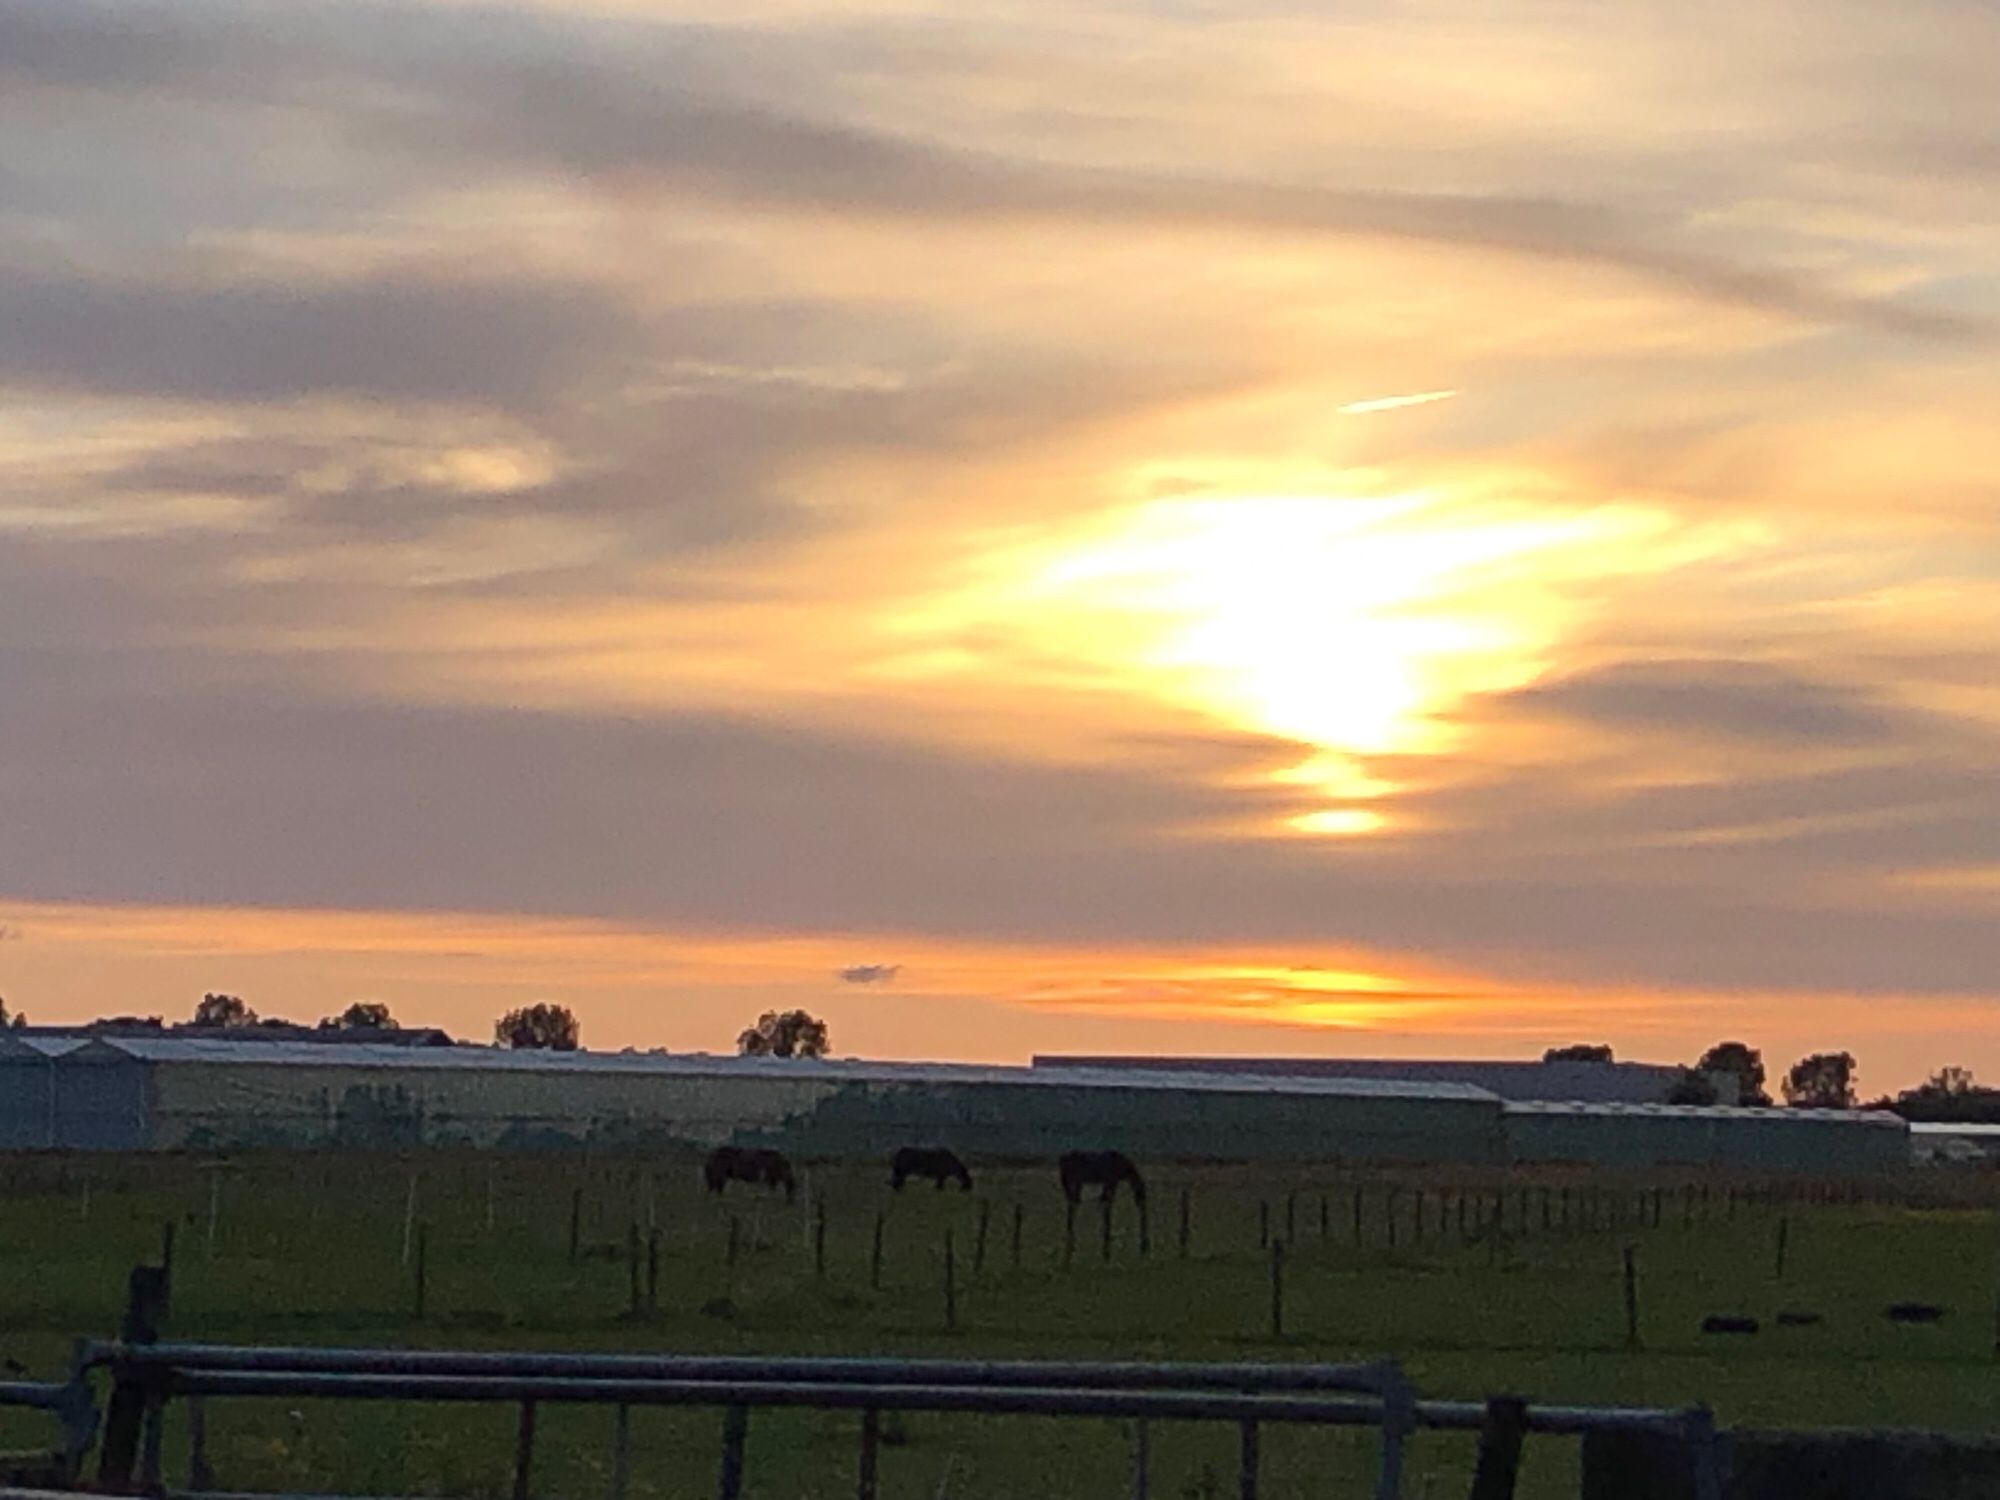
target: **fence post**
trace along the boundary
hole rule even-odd
[[[214,1474],[208,1459],[206,1434],[205,1397],[198,1395],[188,1397],[188,1462],[189,1488],[198,1491],[212,1490],[216,1487]]]
[[[943,1255],[945,1325],[948,1331],[955,1331],[957,1326],[957,1304],[954,1245],[952,1230],[948,1227],[944,1230]]]
[[[636,1319],[644,1309],[644,1294],[640,1246],[640,1236],[637,1220],[629,1220],[626,1241],[626,1256],[628,1272],[628,1289],[629,1313]]]
[[[1255,1420],[1244,1420],[1239,1425],[1239,1500],[1257,1500],[1259,1489],[1259,1430]]]
[[[1011,1261],[1013,1269],[1018,1270],[1021,1264],[1022,1251],[1023,1209],[1021,1204],[1017,1202],[1013,1205],[1012,1214],[1011,1241]]]
[[[878,1464],[880,1417],[875,1409],[864,1410],[862,1421],[857,1486],[857,1500],[877,1500],[878,1488],[877,1472]]]
[[[1178,1255],[1181,1260],[1189,1259],[1190,1249],[1191,1217],[1190,1190],[1183,1185],[1179,1198],[1178,1239]]]
[[[1258,1248],[1267,1249],[1270,1243],[1270,1216],[1268,1200],[1259,1200]]]
[[[1066,1202],[1065,1223],[1065,1235],[1063,1255],[1063,1264],[1066,1269],[1073,1263],[1075,1248],[1075,1222],[1078,1204],[1074,1199]]]
[[[725,1409],[717,1500],[740,1500],[743,1479],[744,1451],[747,1436],[748,1408],[736,1404]]]
[[[513,1492],[513,1500],[529,1500],[531,1475],[535,1443],[536,1403],[530,1399],[521,1403],[517,1424]]]
[[[739,1218],[733,1214],[729,1216],[726,1255],[726,1265],[730,1268],[734,1268],[738,1260],[741,1225]]]
[[[1386,1190],[1384,1219],[1387,1245],[1392,1251],[1397,1243],[1396,1210],[1399,1188],[1392,1186]]]
[[[976,1228],[973,1270],[975,1275],[983,1275],[985,1266],[991,1202],[983,1196],[980,1200]]]
[[[1133,1500],[1150,1500],[1150,1430],[1148,1421],[1140,1417],[1134,1426],[1131,1495]]]
[[[1274,1339],[1282,1338],[1284,1330],[1284,1311],[1283,1296],[1284,1282],[1285,1240],[1277,1239],[1271,1242],[1269,1262],[1271,1334]]]
[[[1321,1193],[1319,1199],[1319,1236],[1323,1245],[1330,1240],[1330,1223],[1328,1199],[1326,1193]]]
[[[1148,1201],[1143,1197],[1137,1197],[1135,1201],[1138,1220],[1138,1252],[1141,1259],[1150,1257],[1150,1223]]]
[[[99,1473],[99,1487],[118,1492],[129,1488],[150,1408],[157,1406],[150,1379],[118,1370],[114,1367],[113,1386],[107,1406]],[[166,1281],[164,1269],[137,1265],[128,1277],[128,1299],[120,1337],[125,1344],[146,1345],[157,1341],[164,1312]]]
[[[573,1266],[578,1261],[580,1253],[583,1190],[579,1187],[573,1189],[568,1234],[568,1260]]]
[[[1635,1349],[1640,1347],[1638,1284],[1635,1247],[1628,1245],[1623,1249],[1623,1275],[1626,1327],[1628,1347]]]
[[[1777,1228],[1775,1263],[1775,1277],[1781,1281],[1785,1278],[1787,1264],[1789,1229],[1789,1216],[1781,1216]]]
[[[1520,1397],[1501,1395],[1488,1398],[1479,1438],[1477,1463],[1469,1500],[1511,1500],[1515,1494],[1521,1449],[1527,1426],[1527,1405]]]
[[[881,1282],[884,1230],[884,1214],[878,1210],[874,1220],[870,1262],[870,1290],[879,1290]]]
[[[1358,1248],[1362,1245],[1364,1236],[1363,1187],[1357,1183],[1352,1192],[1352,1234],[1354,1247]]]
[[[426,1317],[427,1294],[427,1264],[428,1224],[419,1224],[416,1236],[414,1277],[414,1316],[417,1321],[421,1321]]]
[[[1297,1238],[1296,1213],[1296,1190],[1287,1190],[1285,1204],[1285,1240],[1289,1243],[1295,1243]]]
[[[630,1446],[630,1425],[631,1407],[622,1403],[616,1407],[614,1429],[610,1500],[626,1500],[629,1487]]]
[[[649,1311],[657,1313],[659,1305],[658,1299],[661,1232],[656,1226],[648,1231],[647,1242],[646,1287],[646,1304]]]
[[[1101,1219],[1101,1259],[1107,1263],[1111,1260],[1112,1243],[1113,1195],[1108,1189],[1100,1201]]]
[[[813,1248],[815,1276],[823,1279],[826,1271],[825,1256],[826,1226],[826,1213],[824,1199],[816,1199],[814,1206],[813,1237]]]

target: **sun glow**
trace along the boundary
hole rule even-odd
[[[1388,789],[1358,766],[1361,756],[1434,753],[1453,741],[1446,713],[1471,694],[1506,690],[1535,679],[1578,605],[1560,584],[1604,565],[1604,548],[1653,534],[1660,523],[1648,513],[1619,509],[1535,511],[1514,506],[1451,504],[1423,494],[1363,499],[1285,496],[1159,501],[1125,512],[1035,563],[1015,592],[1029,628],[1073,653],[1114,660],[1157,694],[1238,727],[1312,747],[1281,779],[1342,803],[1364,801]],[[1383,827],[1381,814],[1347,804],[1306,812],[1291,823],[1300,832],[1350,837]]]

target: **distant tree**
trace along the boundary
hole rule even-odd
[[[1940,1069],[1919,1086],[1918,1091],[1944,1099],[1959,1098],[1974,1093],[1976,1085],[1971,1069],[1957,1066],[1948,1066]]]
[[[827,1055],[830,1049],[827,1024],[801,1009],[784,1012],[766,1011],[758,1020],[755,1026],[742,1032],[738,1039],[739,1054],[749,1056],[819,1058]]]
[[[377,1001],[356,1001],[337,1015],[324,1018],[317,1024],[321,1031],[372,1030],[384,1031],[400,1029],[387,1004]]]
[[[209,992],[196,1007],[192,1019],[192,1025],[208,1027],[245,1027],[257,1025],[259,1017],[239,996]]]
[[[577,1051],[580,1039],[580,1024],[569,1008],[546,1002],[508,1011],[495,1024],[495,1042],[517,1050]]]
[[[10,1027],[14,1029],[22,1029],[28,1025],[28,1019],[25,1013],[15,1012],[10,1012],[4,998],[0,996],[0,1027]]]
[[[1584,1062],[1610,1063],[1615,1060],[1612,1046],[1605,1044],[1573,1044],[1546,1049],[1542,1061],[1549,1063],[1569,1061]]]
[[[1664,1101],[1671,1105],[1694,1106],[1712,1106],[1718,1103],[1719,1097],[1714,1083],[1707,1073],[1694,1068],[1683,1068]]]
[[[1724,1073],[1734,1074],[1738,1081],[1737,1104],[1745,1106],[1769,1106],[1772,1101],[1765,1089],[1766,1074],[1760,1051],[1740,1042],[1727,1041],[1710,1048],[1695,1064],[1695,1071],[1703,1074]]]
[[[1843,1052],[1811,1054],[1792,1066],[1781,1088],[1787,1103],[1792,1107],[1842,1109],[1852,1108],[1856,1098],[1854,1086],[1855,1061],[1851,1053]]]

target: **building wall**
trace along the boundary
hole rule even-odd
[[[1674,1065],[1618,1062],[1320,1058],[1304,1057],[1183,1057],[1044,1055],[1032,1059],[1036,1068],[1083,1068],[1175,1073],[1230,1074],[1264,1077],[1346,1078],[1460,1084],[1484,1089],[1506,1100],[1600,1103],[1666,1103],[1685,1071]],[[1732,1073],[1709,1074],[1720,1104],[1735,1104],[1738,1079]]]
[[[1907,1127],[1895,1117],[1857,1113],[1701,1109],[1559,1110],[1515,1106],[1506,1111],[1505,1124],[1512,1160],[1525,1165],[1567,1164],[1615,1168],[1690,1167],[1765,1173],[1863,1174],[1904,1168],[1910,1159]]]

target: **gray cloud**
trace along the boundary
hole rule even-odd
[[[838,971],[836,976],[845,983],[860,985],[885,984],[893,982],[903,969],[901,964],[868,963],[844,967]]]
[[[1515,703],[1613,727],[1675,735],[1717,736],[1774,743],[1835,744],[1882,741],[1914,718],[1910,711],[1887,708],[1858,688],[1805,678],[1767,664],[1745,661],[1652,659],[1621,662],[1586,672],[1555,678],[1513,695]]]
[[[539,167],[610,183],[637,182],[824,213],[937,217],[1033,216],[1104,223],[1159,224],[1406,239],[1617,268],[1718,301],[1754,306],[1815,322],[1852,323],[1910,338],[1988,342],[1995,327],[1978,314],[1845,294],[1804,275],[1692,248],[1675,218],[1544,196],[1385,190],[1067,165],[928,142],[731,94],[731,81],[755,87],[757,39],[713,27],[567,24],[509,9],[459,11],[448,18],[390,4],[286,21],[261,11],[254,26],[226,7],[78,9],[56,13],[16,2],[0,12],[0,57],[14,44],[13,74],[22,84],[90,89],[117,97],[165,92],[227,102],[274,99],[311,108],[373,156],[388,142],[417,157],[453,158],[453,170]]]

